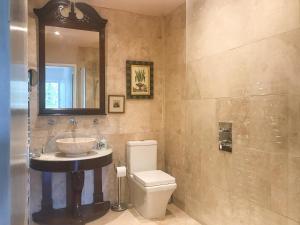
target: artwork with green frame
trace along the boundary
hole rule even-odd
[[[153,62],[137,61],[126,61],[126,77],[127,99],[153,99],[153,88],[154,90],[153,83]]]

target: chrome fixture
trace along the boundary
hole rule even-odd
[[[232,152],[232,123],[224,122],[220,122],[219,125],[219,150],[230,152]]]
[[[77,124],[77,122],[75,118],[73,117],[69,119],[69,123],[74,126],[78,125]]]
[[[97,119],[96,117],[93,121],[93,125],[98,125],[99,123],[98,117]]]
[[[43,146],[41,152],[41,154],[44,154],[45,152],[45,146]]]
[[[55,125],[56,122],[55,119],[51,118],[49,119],[48,120],[48,125],[51,125],[49,126]]]
[[[111,210],[116,212],[120,212],[126,210],[128,207],[126,203],[121,203],[121,194],[122,186],[121,188],[122,181],[122,177],[119,177],[118,175],[117,179],[118,187],[118,191],[117,202],[111,205]],[[114,165],[115,169],[116,173],[117,172],[117,168],[116,165]],[[120,161],[119,164],[120,166]]]

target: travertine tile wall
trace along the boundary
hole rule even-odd
[[[107,138],[109,145],[113,147],[113,152],[114,163],[121,162],[125,163],[125,146],[127,140],[157,139],[159,144],[158,150],[159,156],[159,168],[164,168],[163,93],[164,93],[163,80],[163,64],[161,50],[163,46],[162,37],[162,18],[157,17],[145,16],[113,10],[103,9],[97,9],[102,17],[108,19],[106,41],[107,55],[106,53],[107,94],[121,94],[125,95],[126,85],[125,65],[126,60],[150,60],[154,62],[154,81],[155,83],[153,100],[127,100],[126,105],[126,113],[117,115],[109,114],[106,116],[88,116],[76,117],[78,124],[77,131],[97,137],[103,136]],[[37,88],[34,86],[31,96],[31,102],[30,106],[31,114],[31,149],[39,149],[44,145],[53,137],[61,132],[70,131],[71,127],[68,121],[70,117],[65,116],[55,117],[38,116],[37,103]],[[36,24],[32,10],[35,7],[41,7],[46,1],[35,1],[31,0],[29,3],[29,67],[33,68],[37,68],[37,55]],[[54,174],[53,181],[53,191],[54,207],[62,207],[65,203],[65,174]],[[31,212],[38,211],[40,207],[41,193],[41,186],[40,173],[35,171],[31,170]],[[116,197],[116,186],[115,177],[112,164],[105,168],[103,173],[104,183],[104,191],[105,199],[114,201]],[[92,198],[93,186],[91,173],[87,173],[87,180],[84,188],[83,199],[85,203],[90,202]],[[99,121],[99,125],[93,125],[93,121],[96,117]],[[49,118],[54,121],[54,125],[48,125]]]
[[[186,55],[187,70],[185,76],[178,78],[170,73],[166,73],[166,165],[169,171],[177,177],[178,189],[175,195],[177,203],[189,214],[204,224],[213,225],[300,225],[300,152],[299,148],[300,138],[300,75],[300,6],[299,0],[187,0]],[[218,128],[216,124],[220,121],[233,122],[233,154],[218,151]],[[175,91],[174,87],[182,87],[181,91]],[[179,63],[172,58],[174,65]],[[174,77],[170,83],[168,79]]]
[[[174,199],[177,205],[181,206],[183,209],[184,203],[185,191],[184,184],[185,180],[184,161],[185,156],[184,151],[184,134],[185,112],[184,87],[186,66],[185,61],[186,56],[185,53],[185,28],[186,22],[185,15],[186,7],[184,3],[166,16],[164,20],[164,31],[165,53],[165,163],[167,172],[176,177],[176,181],[178,186],[174,194]]]

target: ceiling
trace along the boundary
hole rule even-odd
[[[96,7],[101,7],[120,10],[136,13],[140,14],[156,16],[166,15],[177,7],[185,2],[185,0],[85,0],[87,3],[92,5]]]

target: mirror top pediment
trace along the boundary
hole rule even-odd
[[[43,6],[43,7],[38,9],[34,9],[34,13],[36,14],[39,19],[39,23],[43,23],[44,25],[61,27],[77,29],[94,31],[98,31],[106,27],[107,20],[101,17],[94,8],[85,3],[79,2],[74,3],[68,0],[56,0],[54,1],[50,1]],[[67,13],[63,10],[68,11]]]

